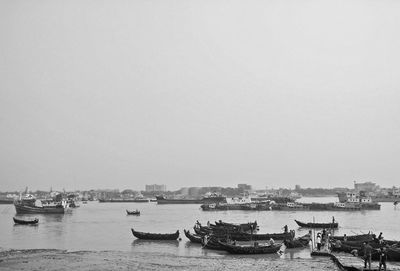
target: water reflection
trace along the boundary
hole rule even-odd
[[[179,245],[179,241],[177,240],[148,240],[136,239],[132,242],[132,246],[144,246],[155,245],[160,246],[158,245],[167,246],[178,247]]]

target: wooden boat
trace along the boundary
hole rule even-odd
[[[137,210],[133,211],[126,210],[128,216],[129,215],[140,215],[140,211]]]
[[[281,246],[281,244],[271,245],[259,245],[256,243],[252,246],[245,246],[229,244],[220,241],[219,244],[228,252],[234,254],[270,254],[278,252]]]
[[[330,228],[338,228],[338,224],[337,222],[333,223],[304,223],[297,220],[294,221],[301,227],[312,228],[325,228],[329,229]]]
[[[369,234],[353,235],[346,236],[347,241],[370,241],[375,239],[375,234],[373,234],[367,233]],[[340,241],[344,241],[344,236],[331,236],[331,239],[340,240]]]
[[[293,248],[306,247],[308,246],[311,239],[311,237],[309,234],[305,234],[307,235],[301,236],[301,237],[290,240],[284,240],[284,243],[287,248]]]
[[[190,231],[184,229],[184,233],[187,238],[192,242],[194,243],[198,243],[201,244],[202,242],[202,236],[200,236],[196,234],[191,234]]]
[[[34,219],[29,220],[25,219],[20,219],[13,217],[14,223],[16,224],[29,225],[33,225],[38,223],[39,221],[40,220],[36,218]]]
[[[16,211],[17,214],[38,214],[36,213],[45,214],[64,214],[66,209],[61,203],[57,203],[53,205],[49,205],[37,206],[35,204],[36,199],[32,198],[28,199],[26,199],[18,200],[14,201],[14,204]]]
[[[221,221],[215,221],[215,225],[220,227],[233,228],[235,229],[236,227],[238,230],[247,231],[254,231],[258,229],[257,221],[253,222],[243,223],[239,224],[231,223],[224,222],[220,220]]]
[[[142,232],[140,232],[136,231],[132,228],[131,230],[134,236],[139,239],[150,240],[174,240],[178,239],[179,235],[179,231],[178,229],[175,233],[169,234],[150,233]]]
[[[221,241],[226,243],[229,240],[225,239],[227,238],[214,236],[210,235],[212,236],[204,236],[201,241],[203,248],[205,248],[215,250],[224,250],[224,248],[218,243]]]
[[[236,232],[212,231],[208,232],[202,231],[202,230],[195,227],[194,229],[197,235],[203,236],[208,235],[212,235],[217,237],[224,238],[229,237],[229,239],[239,241],[265,240],[270,240],[271,238],[275,240],[285,240],[285,239],[289,240],[293,239],[295,235],[294,231],[289,232],[285,233],[273,233],[257,234],[253,234],[241,232]]]

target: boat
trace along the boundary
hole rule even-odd
[[[276,253],[280,250],[281,244],[269,245],[261,245],[256,242],[252,246],[250,245],[245,245],[247,246],[229,244],[224,242],[219,241],[220,246],[222,246],[224,250],[225,250],[230,253],[235,254],[269,254]]]
[[[352,235],[345,236],[347,237],[341,236],[331,236],[331,239],[337,240],[344,241],[345,237],[347,241],[371,241],[375,239],[377,235],[369,233],[368,234]]]
[[[30,214],[28,213],[37,214],[37,213],[44,214],[64,214],[67,207],[67,206],[66,202],[60,201],[62,202],[46,201],[39,201],[41,204],[41,206],[36,205],[36,198],[30,195],[28,195],[18,200],[14,200],[14,204],[16,211],[17,214]]]
[[[284,243],[286,247],[287,248],[294,248],[307,247],[309,244],[311,240],[311,236],[310,234],[306,234],[306,235],[290,240],[291,239],[285,240],[284,239]]]
[[[126,210],[128,216],[129,215],[140,215],[140,211],[137,210],[133,211]]]
[[[259,228],[257,224],[257,221],[253,222],[243,223],[239,224],[224,222],[220,220],[219,221],[215,221],[215,225],[220,227],[224,227],[228,228],[237,229],[245,232],[248,231],[255,231]]]
[[[304,223],[297,220],[294,221],[301,227],[312,228],[338,228],[338,224],[337,222],[331,223]]]
[[[187,238],[192,242],[194,243],[198,243],[201,244],[202,242],[202,236],[195,234],[191,234],[189,230],[185,230],[184,228],[184,233]]]
[[[285,233],[274,233],[258,234],[254,234],[242,232],[214,231],[209,231],[207,232],[202,230],[195,227],[194,226],[195,233],[201,236],[210,235],[212,235],[221,238],[225,238],[228,236],[231,240],[242,241],[263,240],[270,240],[271,238],[275,240],[285,240],[285,239],[289,240],[293,239],[295,234],[294,231],[292,231]]]
[[[28,225],[33,225],[38,224],[39,220],[39,219],[36,218],[28,220],[26,219],[19,219],[15,217],[13,217],[14,222],[15,224]]]
[[[169,234],[151,233],[149,233],[136,231],[132,228],[131,230],[133,235],[137,238],[139,239],[152,240],[174,240],[178,239],[179,235],[179,231],[178,229],[175,233]]]

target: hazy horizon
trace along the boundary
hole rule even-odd
[[[146,184],[164,184],[171,190],[193,186],[235,186],[239,183],[247,183],[257,188],[272,187],[352,187],[354,182],[372,181],[383,187],[399,186],[400,166],[400,34],[400,1],[332,0],[289,1],[164,0],[113,1],[103,0],[41,1],[1,0],[0,9],[0,191],[22,190],[27,186],[33,189],[73,189],[112,188],[142,190]]]

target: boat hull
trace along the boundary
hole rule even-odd
[[[17,214],[64,214],[65,212],[65,208],[61,207],[42,207],[28,206],[16,204],[14,204],[16,211]]]

